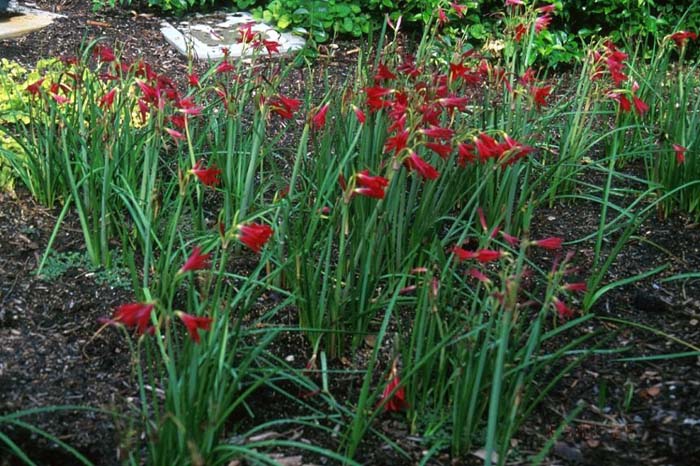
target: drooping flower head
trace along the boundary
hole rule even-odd
[[[199,343],[201,340],[198,330],[200,329],[206,331],[210,330],[212,321],[212,318],[194,316],[181,311],[176,311],[176,315],[181,319],[194,343]]]
[[[220,181],[219,176],[221,172],[214,164],[209,168],[203,168],[203,161],[199,160],[191,170],[192,173],[195,174],[200,181],[207,186],[214,186],[218,185]]]
[[[192,252],[183,266],[180,268],[179,273],[184,273],[188,271],[193,271],[207,269],[211,267],[211,253],[203,254],[201,252],[201,247],[195,246]]]
[[[142,334],[146,332],[151,322],[151,314],[154,308],[154,304],[150,303],[129,303],[118,306],[113,316],[111,323],[120,323],[128,327],[136,327],[139,334]]]
[[[392,375],[382,394],[381,401],[382,402],[386,401],[384,405],[385,411],[399,412],[408,408],[408,404],[406,401],[405,389],[401,386],[401,381],[398,375],[392,369]]]
[[[678,164],[683,164],[685,161],[685,154],[687,150],[685,147],[678,144],[673,144],[672,146],[675,153],[676,160]]]
[[[240,225],[238,228],[238,239],[244,244],[257,253],[261,252],[262,247],[267,243],[273,232],[272,228],[270,226],[263,224],[251,223],[246,225]]]
[[[378,199],[383,199],[385,195],[385,188],[389,185],[389,180],[381,176],[372,176],[369,174],[369,170],[363,170],[355,175],[356,183],[358,187],[353,190],[354,193]]]
[[[326,122],[326,115],[330,104],[325,104],[319,109],[312,119],[312,123],[313,127],[317,129],[321,129],[325,126]]]

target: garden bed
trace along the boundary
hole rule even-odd
[[[674,213],[667,219],[649,216],[629,240],[606,275],[605,284],[667,265],[660,274],[614,289],[598,300],[591,311],[596,315],[565,338],[596,334],[587,344],[618,351],[591,355],[559,382],[511,441],[515,463],[524,464],[544,446],[568,414],[581,402],[582,410],[565,429],[546,457],[547,464],[629,465],[636,464],[681,465],[700,464],[700,360],[697,356],[629,362],[619,359],[687,352],[700,341],[700,282],[697,277],[667,281],[663,279],[700,271],[700,224],[683,214]],[[134,300],[126,272],[117,267],[110,271],[88,265],[78,216],[69,212],[52,244],[54,254],[38,277],[35,273],[61,210],[40,207],[21,186],[14,194],[0,193],[0,415],[37,407],[72,405],[98,407],[106,412],[54,411],[33,415],[26,420],[76,448],[97,465],[117,465],[139,440],[128,419],[108,414],[136,415],[139,411],[131,355],[121,332],[101,327],[99,319],[111,316],[118,305]],[[107,43],[123,44],[122,57],[135,61],[141,58],[153,65],[157,72],[182,77],[188,72],[188,63],[161,40],[158,16],[113,8],[94,13],[89,1],[38,2],[38,7],[58,9],[67,16],[45,29],[20,39],[0,42],[0,57],[15,60],[30,68],[38,59],[75,54],[82,43],[104,35]],[[400,414],[386,412],[374,419],[373,426],[385,439],[369,434],[357,451],[355,460],[363,464],[417,464],[425,452],[421,437],[411,433]],[[558,237],[571,241],[595,233],[600,221],[599,205],[578,200],[537,209],[529,232],[530,238]],[[235,411],[236,422],[229,432],[305,413],[278,393],[261,388],[247,399],[248,408]],[[373,349],[371,338],[356,351],[327,362],[342,375],[330,378],[329,390],[338,400],[352,402],[361,390],[362,376]],[[355,53],[363,44],[341,41],[325,48],[313,67],[341,84],[353,73]],[[18,428],[6,432],[39,464],[75,464],[75,459],[53,443]],[[294,367],[302,370],[312,356],[313,349],[300,333],[288,332],[271,345],[271,351]],[[310,428],[270,428],[261,433],[271,439],[304,441],[333,451],[339,441],[335,436]],[[275,447],[266,454],[279,454],[281,464],[334,464],[334,460],[292,448]],[[594,271],[594,240],[569,244],[576,253],[573,262],[582,278]],[[430,460],[429,464],[482,464],[474,454],[452,457],[446,447]],[[259,297],[257,313],[263,314],[281,298],[270,292]],[[290,307],[276,316],[278,326],[299,324],[295,312]],[[289,95],[304,96],[303,80],[293,78],[283,87]],[[556,253],[540,251],[534,261],[550,265]],[[638,164],[629,163],[619,171],[637,176],[644,172]],[[0,465],[18,463],[7,450],[0,449]],[[256,266],[252,261],[241,260],[237,272],[248,273]],[[613,234],[606,238],[601,250],[610,253],[616,240]],[[387,446],[386,438],[397,443],[407,455],[401,456]],[[378,365],[386,371],[392,364],[388,349]],[[593,185],[606,182],[588,175]],[[204,72],[206,65],[198,64],[194,71]],[[564,94],[574,89],[556,89]]]

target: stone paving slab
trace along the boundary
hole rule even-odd
[[[166,40],[185,56],[191,56],[198,60],[218,60],[224,57],[224,49],[228,49],[228,54],[232,57],[238,57],[253,54],[253,46],[240,42],[241,35],[240,28],[249,28],[253,34],[258,34],[261,39],[278,43],[279,53],[283,54],[301,49],[305,43],[304,39],[291,33],[280,32],[271,26],[255,20],[249,13],[241,12],[234,13],[222,13],[207,15],[196,15],[188,19],[174,23],[166,22],[161,23],[161,30]]]
[[[63,17],[63,15],[52,13],[37,9],[18,5],[14,2],[10,2],[8,9],[0,18],[0,39],[10,39],[20,37],[47,26],[53,22],[56,18]]]

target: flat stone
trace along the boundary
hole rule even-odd
[[[54,19],[64,16],[58,14],[52,13],[37,9],[17,5],[13,2],[10,2],[8,9],[0,18],[0,39],[8,39],[20,37],[47,26],[52,23]]]
[[[161,30],[166,40],[185,56],[191,56],[198,60],[218,60],[224,57],[224,49],[228,49],[228,55],[232,57],[239,57],[254,54],[254,49],[251,45],[239,42],[241,37],[240,28],[250,26],[251,32],[258,35],[261,39],[278,43],[279,53],[284,54],[303,48],[305,42],[303,38],[290,33],[276,31],[274,27],[255,20],[249,13],[242,12],[234,13],[217,13],[206,15],[199,14],[174,24],[166,21],[161,24]]]

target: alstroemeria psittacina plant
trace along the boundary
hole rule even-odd
[[[353,190],[353,193],[378,199],[383,199],[385,195],[385,188],[389,185],[389,180],[381,176],[373,176],[369,174],[369,170],[363,170],[355,175],[356,184],[358,187]]]
[[[203,161],[199,160],[193,167],[190,171],[195,174],[200,181],[207,186],[214,186],[218,185],[220,181],[219,176],[221,172],[214,164],[209,168],[203,168]]]
[[[257,253],[259,253],[264,245],[265,245],[273,233],[272,229],[269,225],[252,223],[245,225],[240,225],[238,228],[238,234],[237,236],[240,242],[241,242]]]
[[[194,343],[199,343],[200,341],[199,329],[206,331],[210,330],[213,319],[208,317],[199,317],[180,311],[176,311],[175,314],[181,319]]]
[[[201,254],[201,247],[195,246],[191,254],[185,263],[180,269],[177,273],[184,273],[188,271],[193,271],[207,269],[211,267],[210,257],[211,259],[211,253]]]
[[[150,326],[151,322],[151,314],[154,308],[154,304],[150,303],[128,303],[120,305],[116,310],[112,318],[106,322],[110,324],[122,324],[128,327],[136,327],[139,334],[142,334],[146,332]]]
[[[384,407],[385,411],[399,412],[408,408],[409,406],[405,398],[405,388],[401,386],[401,381],[398,374],[397,363],[395,360],[394,362],[388,378],[389,380],[382,394],[380,404],[384,402]]]

